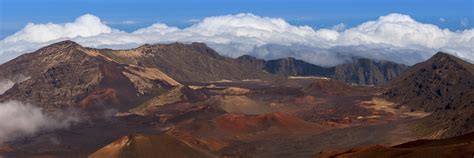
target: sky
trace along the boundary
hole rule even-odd
[[[474,0],[396,0],[392,1],[370,0],[349,1],[345,0],[270,0],[218,0],[177,0],[169,1],[79,0],[0,0],[0,64],[10,60],[22,54],[31,52],[47,45],[64,40],[72,40],[86,47],[122,49],[134,48],[143,44],[182,42],[186,43],[197,42],[205,43],[223,56],[236,57],[247,54],[266,59],[273,59],[285,57],[294,57],[320,66],[331,66],[346,62],[354,57],[360,57],[383,60],[387,60],[410,65],[423,61],[440,50],[474,63]]]
[[[343,22],[348,27],[391,13],[399,13],[409,15],[418,21],[437,25],[442,28],[448,28],[452,30],[459,30],[474,26],[474,0],[396,0],[392,1],[376,0],[359,0],[355,1],[339,0],[251,0],[163,0],[159,1],[155,0],[67,0],[1,0],[0,11],[1,24],[0,29],[0,40],[24,27],[28,22],[39,23],[53,22],[58,23],[63,23],[85,14],[92,14],[99,17],[113,27],[126,31],[130,31],[159,22],[182,28],[190,26],[198,20],[211,16],[244,13],[251,13],[256,15],[283,18],[293,25],[306,25],[316,28],[330,27]]]

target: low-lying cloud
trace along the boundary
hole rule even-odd
[[[70,125],[79,121],[80,120],[72,115],[54,115],[54,116],[45,114],[40,108],[27,104],[17,101],[8,101],[6,102],[0,103],[0,122],[0,144],[20,138],[24,137],[31,136],[39,132],[57,129],[66,128],[70,126]]]
[[[30,77],[20,74],[12,77],[12,79],[5,78],[5,79],[0,78],[0,95],[4,94],[7,90],[11,89],[16,83],[19,83],[27,80],[31,78]]]
[[[474,29],[455,31],[440,28],[435,25],[418,22],[409,16],[395,13],[384,16],[372,21],[368,21],[351,28],[347,28],[342,24],[329,28],[316,29],[308,26],[299,26],[293,25],[281,18],[263,17],[251,14],[243,14],[216,16],[208,17],[187,28],[182,29],[161,23],[156,23],[148,27],[142,28],[132,32],[125,32],[109,27],[97,17],[93,15],[87,14],[77,18],[74,22],[63,24],[35,24],[31,23],[16,33],[0,41],[0,63],[26,52],[34,50],[51,43],[67,39],[73,40],[83,45],[91,47],[130,48],[147,43],[196,42],[204,42],[224,55],[232,57],[248,54],[269,59],[275,57],[281,57],[291,56],[309,61],[315,64],[330,66],[344,61],[340,55],[356,56],[390,60],[407,64],[413,64],[426,59],[438,51],[445,51],[469,61],[474,62]],[[275,52],[272,47],[284,48]],[[351,49],[358,49],[352,53]]]
[[[14,86],[15,82],[12,81],[8,79],[0,79],[0,95],[4,94],[6,91]]]

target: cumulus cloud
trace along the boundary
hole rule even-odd
[[[42,42],[46,42],[62,38],[72,38],[80,36],[85,37],[94,36],[103,33],[111,33],[113,29],[102,23],[98,17],[88,14],[78,17],[73,23],[59,24],[50,23],[44,24],[39,24],[29,23],[21,30],[15,33],[15,34],[4,39],[5,42],[19,42],[23,41],[28,42],[35,42],[37,43]]]
[[[71,39],[83,45],[91,47],[130,48],[146,43],[193,42],[204,42],[224,55],[235,57],[245,54],[268,58],[291,56],[309,61],[319,65],[333,65],[344,61],[340,59],[340,54],[364,57],[374,57],[409,64],[413,64],[429,57],[438,51],[446,51],[472,62],[474,58],[474,29],[468,29],[454,32],[447,29],[443,29],[431,24],[420,23],[407,15],[397,14],[390,14],[371,21],[366,22],[351,28],[346,28],[344,24],[337,25],[329,29],[317,29],[307,26],[299,26],[293,25],[281,18],[263,17],[243,12],[243,14],[216,16],[204,18],[190,27],[181,29],[161,23],[156,23],[148,27],[142,28],[132,32],[126,32],[111,28],[103,23],[99,18],[92,15],[83,15],[71,23],[61,24],[29,24],[15,34],[0,41],[0,46],[5,49],[0,50],[0,55],[4,60],[25,52],[34,50],[51,43],[66,39]],[[356,54],[344,49],[357,49]],[[273,49],[269,47],[277,47],[282,49]],[[412,55],[403,57],[402,55]]]
[[[71,115],[65,116],[56,116],[58,117],[49,116],[42,112],[42,110],[29,104],[25,104],[17,101],[9,101],[0,103],[0,120],[5,120],[0,122],[0,144],[9,141],[19,138],[24,137],[31,136],[38,132],[43,131],[53,130],[55,129],[66,128],[72,124],[79,121],[76,117],[72,117]]]

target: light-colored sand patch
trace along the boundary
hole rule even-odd
[[[173,86],[176,86],[181,85],[180,83],[170,77],[160,70],[155,68],[144,68],[132,66],[128,66],[125,68],[134,74],[139,76],[144,77],[151,80],[160,80],[164,81]]]
[[[248,82],[267,82],[260,79],[245,79],[241,81]]]
[[[426,116],[430,114],[430,113],[425,112],[421,111],[409,111],[409,110],[405,108],[401,108],[397,109],[395,103],[387,101],[387,100],[380,98],[374,98],[370,101],[366,101],[359,103],[360,106],[364,108],[371,109],[375,111],[379,111],[389,113],[400,116],[401,117],[408,117],[421,118]]]
[[[212,91],[218,94],[233,95],[241,95],[250,93],[252,91],[249,89],[237,87],[229,87],[227,88],[226,88],[222,90],[214,90]]]
[[[107,60],[118,63],[119,62],[117,62],[114,60],[102,54],[97,50],[94,49],[80,48],[80,50],[89,55],[94,57],[98,57],[99,56],[105,58]]]
[[[194,90],[198,90],[204,88],[204,86],[197,86],[192,85],[188,86],[188,87]]]
[[[287,78],[292,79],[311,79],[326,80],[330,80],[330,78],[326,77],[312,76],[290,76]]]
[[[234,81],[231,80],[224,79],[222,80],[217,81],[213,81],[211,82],[218,83],[229,83]]]

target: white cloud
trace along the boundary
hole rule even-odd
[[[0,120],[5,120],[0,122],[0,144],[9,141],[13,140],[17,138],[30,136],[38,132],[43,131],[52,130],[62,128],[66,128],[73,123],[79,120],[75,117],[69,116],[60,118],[56,118],[47,115],[43,113],[41,109],[28,104],[24,104],[20,102],[16,101],[9,101],[0,103]]]
[[[332,65],[325,61],[336,61],[341,62],[336,55],[343,48],[358,48],[371,53],[350,53],[346,51],[345,55],[359,55],[363,57],[377,57],[388,60],[392,60],[409,64],[423,60],[440,50],[444,50],[470,61],[474,61],[474,29],[467,29],[463,31],[454,32],[447,29],[442,29],[434,25],[417,22],[409,16],[400,14],[390,14],[373,21],[369,21],[351,28],[346,28],[342,23],[330,29],[317,29],[307,26],[299,26],[293,25],[280,18],[262,17],[251,14],[237,14],[233,15],[214,16],[205,18],[199,22],[187,28],[182,29],[159,23],[129,33],[110,28],[93,15],[86,15],[79,17],[74,23],[58,24],[30,24],[15,34],[0,41],[0,62],[25,52],[34,50],[51,43],[66,39],[71,39],[83,45],[91,47],[129,48],[146,43],[195,42],[204,42],[222,54],[233,57],[250,53],[254,55],[263,57],[290,56],[310,61],[315,64]],[[261,51],[267,46],[288,47],[277,52]],[[304,47],[304,49],[292,48],[294,47]],[[412,55],[404,57],[400,55]]]
[[[39,24],[29,23],[21,30],[15,33],[15,34],[4,39],[5,42],[36,42],[34,43],[46,42],[62,38],[72,38],[80,36],[81,37],[88,37],[97,35],[103,33],[110,33],[114,30],[102,23],[98,17],[88,14],[81,16],[71,23],[61,24],[48,23],[46,24]]]

